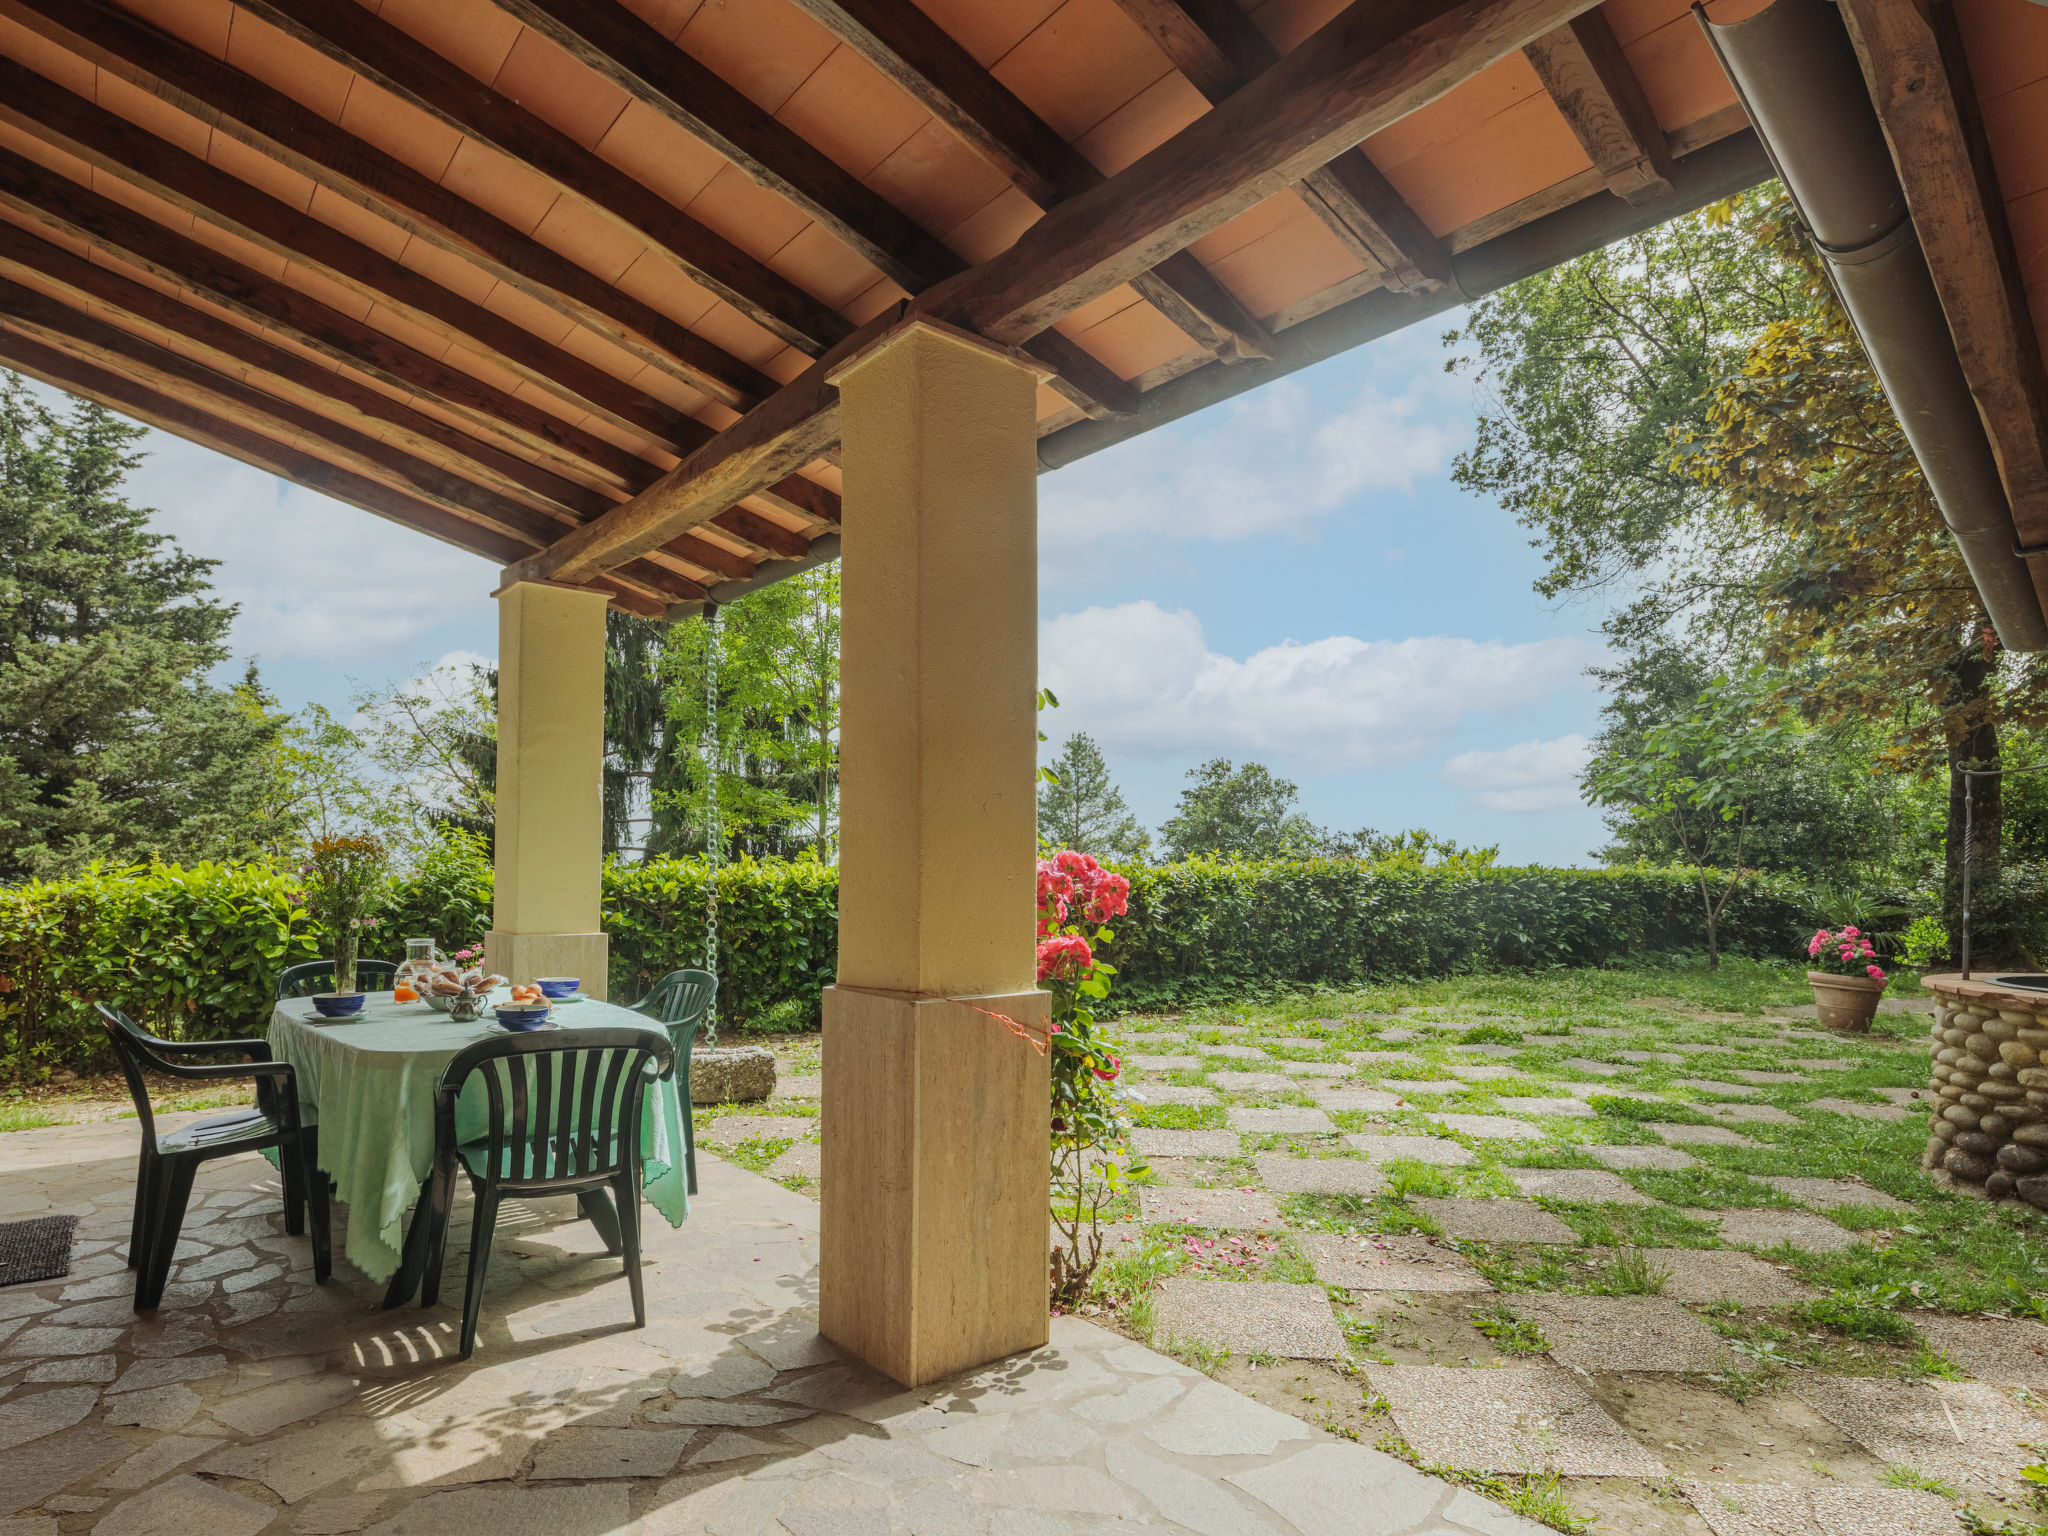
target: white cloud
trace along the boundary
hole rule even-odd
[[[1579,642],[1561,639],[1515,644],[1443,636],[1372,642],[1345,635],[1273,646],[1240,660],[1209,650],[1198,618],[1144,601],[1064,615],[1042,628],[1040,674],[1063,704],[1047,732],[1058,738],[1085,729],[1106,746],[1146,756],[1177,754],[1251,756],[1320,772],[1379,768],[1414,759],[1439,746],[1468,716],[1504,713],[1573,685],[1588,657]]]
[[[1590,741],[1578,733],[1547,741],[1527,741],[1501,750],[1474,750],[1455,755],[1444,764],[1441,777],[1453,785],[1468,791],[1477,807],[1490,812],[1537,813],[1571,809],[1583,804],[1577,780],[1589,757]]]
[[[1049,552],[1089,543],[1107,536],[1154,533],[1224,542],[1294,532],[1336,511],[1363,492],[1410,490],[1415,480],[1441,474],[1462,440],[1462,429],[1428,417],[1436,390],[1420,376],[1391,397],[1372,384],[1336,415],[1316,415],[1307,389],[1293,379],[1276,382],[1225,406],[1221,422],[1172,425],[1084,460],[1040,481],[1041,533]]]

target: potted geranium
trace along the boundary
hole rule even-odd
[[[1856,926],[1850,925],[1837,930],[1819,929],[1808,944],[1809,961],[1818,968],[1809,970],[1807,978],[1815,996],[1818,1018],[1825,1027],[1844,1032],[1867,1033],[1889,980],[1870,942]]]

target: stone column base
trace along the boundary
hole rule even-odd
[[[833,987],[824,991],[820,1289],[820,1333],[907,1387],[917,1385],[1048,1342],[1049,1070],[1047,1058],[1000,1023],[953,1000]],[[1044,1033],[1049,1017],[1050,995],[1036,991],[968,1000]]]
[[[516,934],[488,931],[485,941],[485,967],[517,984],[529,984],[538,976],[579,976],[583,994],[602,1000],[608,999],[608,937],[604,932],[565,934]]]

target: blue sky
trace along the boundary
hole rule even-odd
[[[1064,703],[1044,724],[1055,743],[1079,728],[1094,733],[1135,812],[1153,827],[1171,812],[1186,769],[1211,756],[1261,760],[1300,785],[1302,808],[1317,821],[1344,829],[1422,826],[1464,842],[1496,843],[1511,862],[1583,863],[1603,839],[1599,815],[1578,802],[1573,778],[1600,702],[1583,672],[1599,655],[1596,613],[1539,599],[1530,587],[1542,564],[1510,517],[1449,483],[1450,460],[1472,437],[1473,386],[1443,374],[1442,321],[1417,326],[1041,480],[1041,673]],[[220,592],[243,607],[232,638],[289,706],[319,701],[344,714],[352,691],[404,681],[446,662],[495,652],[492,565],[165,435],[153,433],[134,493],[190,551],[220,559]]]

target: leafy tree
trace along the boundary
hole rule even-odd
[[[1666,828],[1686,863],[1694,869],[1700,890],[1710,968],[1719,968],[1718,922],[1727,901],[1749,872],[1744,859],[1755,802],[1763,787],[1762,766],[1784,741],[1785,727],[1759,720],[1756,692],[1723,679],[1708,686],[1685,716],[1648,727],[1635,754],[1593,763],[1584,782],[1594,802],[1625,808],[1630,817]]]
[[[1293,810],[1299,788],[1255,761],[1237,768],[1229,759],[1216,758],[1187,773],[1193,784],[1181,791],[1177,811],[1160,827],[1160,840],[1169,861],[1207,854],[1267,859],[1309,856],[1325,849],[1325,834],[1307,817]]]
[[[70,870],[96,859],[239,857],[264,850],[279,838],[268,774],[283,718],[252,668],[236,687],[214,687],[207,674],[228,656],[226,638],[235,610],[209,596],[213,562],[185,554],[172,539],[149,531],[149,511],[126,502],[122,484],[141,459],[136,445],[147,431],[83,401],[61,416],[41,405],[18,378],[0,373],[0,881]]]
[[[1038,816],[1040,840],[1052,848],[1068,848],[1107,858],[1142,861],[1150,854],[1150,837],[1131,812],[1111,776],[1098,746],[1086,732],[1073,734],[1050,766],[1053,775],[1040,783]]]

